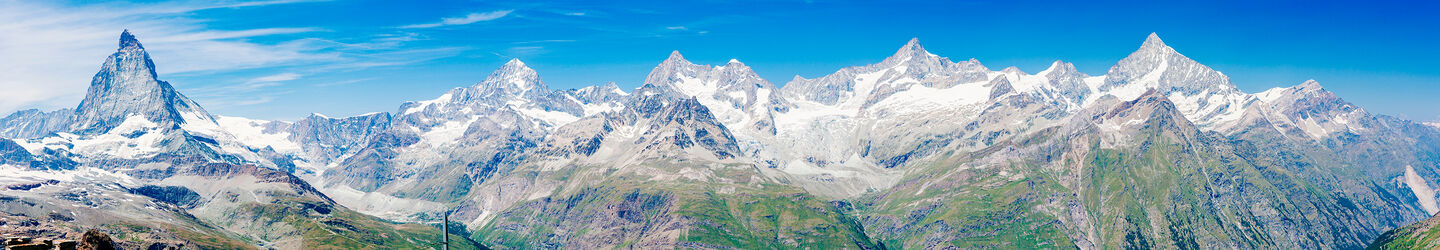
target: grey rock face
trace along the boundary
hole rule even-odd
[[[1006,78],[1002,77],[997,77],[989,83],[992,87],[989,97],[992,100],[1005,95],[1013,92],[1014,88]]]
[[[584,115],[584,109],[579,102],[562,93],[549,90],[533,69],[529,68],[516,58],[495,71],[483,81],[470,87],[453,89],[435,100],[423,102],[409,102],[401,106],[395,117],[395,126],[424,130],[453,121],[465,121],[474,116],[497,112],[508,108],[559,112],[578,117]],[[547,126],[558,126],[563,124],[548,124]]]
[[[380,191],[398,197],[444,200],[463,196],[471,183],[484,181],[491,175],[507,171],[501,168],[516,164],[551,131],[571,121],[554,117],[565,116],[577,119],[586,115],[582,101],[570,93],[586,94],[582,97],[593,101],[603,101],[616,91],[597,88],[584,91],[550,91],[534,71],[518,60],[511,60],[482,81],[470,87],[456,88],[433,100],[404,103],[392,117],[387,128],[355,126],[368,129],[374,136],[365,144],[355,148],[353,155],[339,161],[340,167],[324,173],[327,184],[348,186],[365,192]],[[383,121],[379,116],[355,120],[359,125]],[[424,155],[426,160],[406,160],[419,155]]]
[[[34,156],[32,155],[25,149],[13,141],[6,139],[0,139],[0,164],[16,164],[27,165],[33,160]]]
[[[695,97],[682,94],[669,87],[646,84],[635,91],[621,111],[591,118],[563,128],[545,144],[552,148],[544,151],[582,153],[588,155],[607,139],[607,135],[619,127],[638,126],[640,132],[633,142],[626,143],[638,148],[637,154],[655,158],[676,157],[685,157],[687,148],[698,147],[720,159],[740,157],[741,152],[731,131],[721,122],[716,119],[713,113]],[[576,142],[573,148],[565,142]]]
[[[165,128],[174,127],[186,122],[213,122],[213,118],[200,106],[179,93],[169,83],[156,79],[155,66],[148,54],[132,34],[127,31],[121,34],[120,48],[106,60],[101,69],[94,77],[85,98],[76,110],[76,119],[71,129],[79,133],[90,134],[103,133],[118,125],[131,115],[141,115]]]
[[[148,185],[130,189],[130,192],[136,194],[153,198],[157,200],[173,204],[187,208],[192,208],[200,203],[202,197],[197,193],[183,186],[161,186]]]
[[[71,109],[64,109],[46,112],[35,109],[28,109],[16,112],[4,118],[0,118],[0,138],[25,139],[30,139],[43,137],[58,132],[68,131],[76,112]]]
[[[310,154],[313,159],[328,161],[358,150],[373,135],[388,128],[391,122],[391,115],[387,113],[375,113],[371,114],[342,118],[332,118],[316,115],[311,115],[294,123],[289,125],[290,134],[289,139],[302,145],[304,151]]]
[[[884,83],[905,78],[916,79],[921,85],[936,88],[945,88],[960,83],[972,82],[987,79],[988,70],[975,59],[957,63],[928,52],[919,44],[918,39],[912,39],[903,47],[890,57],[879,63],[865,66],[848,67],[830,75],[816,79],[805,79],[798,76],[782,89],[788,98],[799,100],[806,100],[828,105],[835,105],[847,99],[858,96],[866,98],[866,106],[880,101],[896,92],[908,89],[908,85],[888,85]],[[857,93],[857,75],[874,73],[893,69],[898,70],[883,74],[877,79],[865,79],[879,84],[871,93]]]
[[[1093,93],[1085,83],[1084,80],[1088,76],[1076,70],[1073,64],[1056,60],[1047,71],[1045,75],[1049,80],[1049,84],[1058,90],[1059,94],[1067,98],[1070,103],[1080,103]]]
[[[723,159],[736,157],[740,151],[729,131],[713,117],[707,108],[692,97],[688,99],[684,99],[667,106],[652,122],[649,130],[644,133],[653,137],[646,148],[664,147],[666,143],[671,144],[682,149],[694,146],[702,147],[715,154],[718,158]]]
[[[566,94],[575,98],[584,104],[596,104],[617,103],[622,102],[628,94],[623,91],[613,82],[607,82],[605,85],[591,86],[578,89],[571,89],[562,91]]]
[[[682,96],[693,96],[718,116],[724,117],[720,121],[733,128],[746,128],[746,133],[757,132],[764,134],[775,134],[774,117],[776,112],[784,112],[792,106],[773,84],[759,76],[748,66],[736,60],[731,60],[725,65],[713,67],[694,64],[686,60],[679,52],[675,51],[648,75],[645,84],[660,87],[666,87]]]
[[[1166,45],[1156,34],[1152,33],[1144,42],[1139,49],[1110,68],[1106,75],[1105,85],[1101,86],[1102,91],[1122,85],[1133,84],[1148,84],[1144,80],[1155,80],[1150,86],[1164,93],[1178,92],[1188,95],[1199,94],[1208,91],[1235,91],[1233,85],[1225,75],[1180,54],[1172,48]]]

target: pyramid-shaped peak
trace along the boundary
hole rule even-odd
[[[1019,67],[1013,66],[1011,66],[1006,68],[1002,69],[1002,72],[1006,73],[1025,74],[1027,74],[1018,68]]]
[[[527,66],[524,62],[517,58],[515,58],[510,60],[499,68],[492,72],[491,77],[509,75],[534,75],[535,71]]]
[[[139,49],[143,49],[143,47],[135,36],[130,33],[126,28],[122,33],[119,40],[119,49],[123,50],[131,48]]]
[[[514,58],[510,60],[503,66],[506,67],[527,67],[525,63],[518,58]]]
[[[1054,70],[1073,71],[1077,71],[1075,67],[1072,63],[1059,60],[1055,60],[1057,61],[1052,62],[1052,64],[1049,68],[1049,69]]]
[[[666,61],[667,62],[675,61],[680,62],[688,62],[678,50],[673,50],[670,54]]]
[[[528,67],[525,63],[518,59],[512,59],[492,72],[486,79],[472,86],[473,88],[482,89],[503,89],[508,93],[519,95],[528,92],[533,89],[545,89],[536,71]]]
[[[732,57],[727,63],[727,65],[738,65],[743,66],[744,64],[737,59],[733,59]]]
[[[1075,71],[1073,64],[1066,62],[1061,61],[1063,60],[1057,60],[1052,62],[1051,66],[1047,68],[1047,71]]]
[[[1146,39],[1142,45],[1142,48],[1147,47],[1166,47],[1166,45],[1156,33],[1153,32],[1148,35]]]
[[[169,83],[159,80],[155,70],[155,65],[133,34],[126,30],[121,33],[119,41],[119,50],[109,56],[93,78],[84,98],[76,109],[75,123],[71,125],[71,130],[80,133],[104,133],[116,127],[133,115],[140,115],[165,127],[186,123],[213,123],[213,118],[197,104],[179,93]]]
[[[1323,88],[1317,81],[1313,79],[1309,79],[1304,82],[1298,86],[1299,88],[1304,89],[1321,89]]]
[[[907,56],[916,55],[923,55],[928,53],[919,42],[918,38],[912,38],[901,48],[895,53],[894,58],[903,58]]]
[[[1046,69],[1039,74],[1045,75],[1054,74],[1064,74],[1079,73],[1077,71],[1072,63],[1064,62],[1060,60],[1056,60]]]

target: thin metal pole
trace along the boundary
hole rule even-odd
[[[448,236],[449,235],[448,230],[448,217],[450,212],[448,208],[445,212],[444,210],[442,229],[442,236],[443,242],[441,250],[448,250],[449,241]]]

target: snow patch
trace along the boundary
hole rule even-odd
[[[272,147],[276,152],[293,154],[302,152],[302,147],[298,144],[288,139],[290,132],[265,133],[263,126],[273,121],[254,120],[241,117],[229,117],[219,116],[217,122],[221,128],[233,135],[237,138],[239,142],[246,146],[254,148],[259,148]]]
[[[989,99],[990,88],[984,86],[983,82],[974,82],[954,86],[943,89],[938,89],[917,85],[912,87],[908,90],[896,93],[875,105],[879,107],[885,107],[901,113],[912,113],[956,107],[970,106],[982,103]]]
[[[440,211],[446,208],[444,204],[428,201],[414,199],[400,198],[377,192],[364,192],[345,185],[336,185],[323,190],[325,194],[344,206],[365,214],[390,219],[403,219],[410,215],[421,213]],[[414,221],[401,221],[405,223]]]
[[[1429,214],[1433,215],[1440,211],[1440,205],[1437,205],[1435,198],[1435,190],[1430,187],[1427,181],[1422,178],[1413,168],[1412,166],[1407,165],[1405,171],[1404,178],[1404,182],[1411,190],[1417,198],[1423,209]]]
[[[452,99],[454,90],[448,92],[435,99],[424,101],[417,101],[417,105],[402,112],[400,116],[406,115],[424,110],[425,108],[435,104],[446,102]]]
[[[545,122],[554,127],[559,127],[577,120],[581,118],[568,113],[556,111],[549,111],[536,108],[521,108],[515,107],[517,111],[525,115]]]
[[[1275,87],[1265,91],[1253,95],[1260,100],[1267,103],[1272,103],[1276,100],[1284,95],[1284,91],[1288,89],[1288,88]]]

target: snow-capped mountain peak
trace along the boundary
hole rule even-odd
[[[144,49],[138,40],[126,29],[122,33],[119,42],[119,47],[121,50],[132,49]]]
[[[99,72],[94,77],[85,98],[76,109],[76,122],[72,126],[73,131],[92,134],[104,133],[133,115],[138,114],[166,129],[185,123],[214,124],[214,118],[196,103],[179,93],[167,82],[158,80],[154,64],[138,40],[127,30],[121,34],[116,52],[109,56]]]
[[[1018,67],[1012,66],[1004,68],[1001,72],[1003,73],[1010,74],[1027,75],[1026,73],[1021,70]]]
[[[1143,48],[1171,49],[1169,50],[1174,51],[1170,47],[1166,45],[1158,35],[1158,34],[1153,32],[1148,35],[1146,39],[1142,44],[1141,48]]]
[[[699,102],[707,106],[711,112],[715,112],[720,121],[738,131],[757,130],[770,135],[774,131],[771,112],[778,109],[783,110],[789,105],[779,94],[778,88],[758,75],[748,66],[736,59],[729,60],[725,65],[712,67],[705,65],[697,65],[685,60],[677,51],[672,53],[668,59],[658,65],[647,78],[644,84],[659,87],[665,87],[685,97],[697,97]]]
[[[663,62],[680,62],[689,63],[678,50],[674,50],[668,55],[667,59]]]
[[[918,58],[939,57],[929,52],[922,46],[917,38],[912,38],[903,46],[890,57],[890,60],[898,61],[902,61],[914,58]]]
[[[1304,82],[1297,87],[1301,89],[1312,90],[1320,90],[1324,88],[1319,84],[1319,82],[1313,79],[1309,79]]]
[[[1123,100],[1136,98],[1148,89],[1153,89],[1167,96],[1191,121],[1205,129],[1224,127],[1240,118],[1244,109],[1252,99],[1251,95],[1241,92],[1229,81],[1228,76],[1186,57],[1164,43],[1156,34],[1152,33],[1137,50],[1111,67],[1105,76],[1102,84],[1097,87],[1097,91],[1113,95]]]
[[[1062,60],[1056,60],[1046,69],[1042,71],[1037,73],[1036,75],[1047,76],[1054,74],[1065,74],[1076,71],[1073,64],[1061,61]]]
[[[684,82],[688,79],[700,78],[701,71],[708,71],[708,67],[694,64],[687,60],[677,50],[671,52],[668,58],[659,64],[647,77],[644,83],[660,86],[668,86],[675,87],[683,92],[690,95],[694,95],[693,91],[683,91],[680,86],[673,86],[674,83]]]
[[[524,96],[528,94],[543,94],[548,91],[546,87],[539,77],[537,72],[529,67],[523,62],[517,58],[509,61],[494,71],[483,81],[474,85],[473,88],[485,94],[506,94],[514,96]]]
[[[1162,93],[1182,92],[1187,95],[1193,95],[1208,91],[1235,91],[1234,86],[1225,75],[1193,60],[1179,53],[1167,45],[1153,32],[1137,50],[1110,68],[1106,75],[1105,85],[1101,86],[1101,90],[1122,89],[1129,87],[1138,89],[1137,93],[1142,92],[1145,87],[1155,88]],[[1124,99],[1129,96],[1120,96]]]

